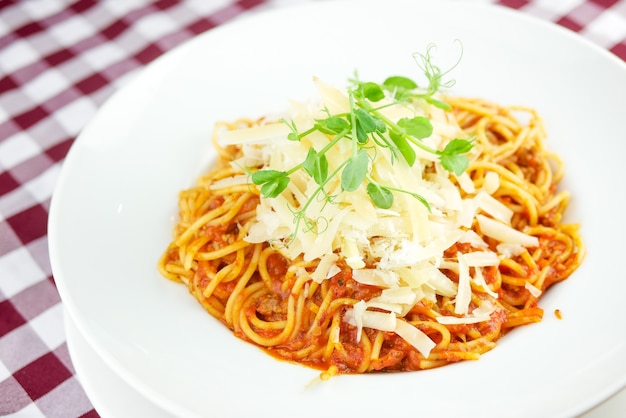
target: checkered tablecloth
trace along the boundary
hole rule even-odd
[[[157,1],[137,0],[0,0],[0,415],[31,417],[98,417],[76,376],[68,352],[63,324],[63,306],[55,287],[48,256],[47,223],[50,200],[65,156],[77,135],[101,104],[133,74],[155,58],[193,36],[245,14],[269,7],[281,7],[306,0],[161,0]],[[497,3],[567,27],[626,60],[626,0],[501,0],[473,0],[484,3]]]

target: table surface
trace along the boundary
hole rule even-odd
[[[0,415],[38,417],[99,417],[77,376],[68,351],[62,302],[55,287],[48,254],[47,223],[50,200],[65,157],[75,138],[105,100],[135,73],[157,57],[195,35],[244,15],[273,7],[286,7],[306,0],[158,0],[97,1],[93,0],[0,0]],[[500,0],[473,0],[474,3],[496,3],[566,27],[626,60],[626,0]]]

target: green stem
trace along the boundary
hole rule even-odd
[[[306,211],[310,205],[314,200],[318,194],[324,190],[324,188],[333,177],[335,177],[348,162],[350,160],[346,160],[339,165],[328,177],[323,183],[318,186],[305,203],[300,210],[294,212],[295,220],[295,225],[294,230],[290,236],[291,237],[295,237],[299,229],[299,225],[302,220],[306,215]]]
[[[323,155],[330,149],[340,140],[346,136],[349,131],[348,129],[345,129],[338,134],[325,146],[318,152],[318,154]]]
[[[403,129],[390,119],[376,109],[371,106],[368,102],[363,99],[358,99],[357,104],[363,109],[371,113],[377,117],[381,120],[392,130],[399,134],[406,139],[423,150],[433,154],[438,155],[439,151],[430,147],[426,145],[421,141],[406,133]]]
[[[308,135],[319,129],[315,126],[312,127],[306,131],[298,134],[298,138],[299,140]]]
[[[358,148],[357,144],[358,140],[356,126],[356,115],[354,111],[355,109],[355,104],[353,92],[350,89],[349,94],[349,99],[350,111],[352,135],[352,158],[354,158],[358,152]]]
[[[323,155],[330,149],[349,132],[346,128],[341,133],[337,134],[329,143],[318,152],[319,155]],[[299,163],[287,171],[286,170],[287,175],[290,175],[297,171],[303,167],[303,163]],[[317,127],[313,127],[302,133],[298,135],[299,139],[300,139],[309,134],[319,129]]]

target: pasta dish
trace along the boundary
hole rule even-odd
[[[544,313],[538,302],[549,287],[569,277],[581,263],[585,253],[577,225],[562,220],[570,198],[568,192],[557,188],[565,172],[561,159],[545,147],[546,134],[540,116],[533,108],[503,105],[480,99],[451,96],[440,93],[441,75],[428,59],[422,61],[430,81],[425,88],[404,77],[391,77],[381,84],[353,79],[346,91],[314,78],[319,100],[312,103],[293,103],[286,116],[217,123],[212,137],[218,156],[213,167],[179,195],[179,215],[171,243],[158,263],[164,277],[183,283],[202,306],[241,339],[257,345],[275,357],[321,370],[323,379],[336,374],[425,370],[464,360],[474,360],[495,347],[498,339],[516,327],[541,321]]]

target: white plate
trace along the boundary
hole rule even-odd
[[[97,354],[86,341],[69,315],[65,313],[64,319],[67,344],[74,368],[81,384],[95,409],[102,418],[133,417],[168,418],[173,418],[174,416],[150,401],[118,376]]]
[[[573,33],[504,8],[442,1],[360,1],[356,2],[323,2],[266,12],[218,28],[196,38],[155,61],[132,82],[112,97],[77,139],[66,160],[51,207],[49,230],[51,263],[61,296],[75,324],[100,357],[123,379],[157,405],[177,416],[284,416],[315,417],[329,414],[396,414],[414,411],[424,415],[479,417],[575,416],[601,402],[626,384],[626,340],[623,298],[626,288],[619,239],[626,235],[623,211],[626,201],[619,179],[622,157],[626,152],[622,114],[626,106],[626,65],[615,57],[585,41]],[[427,44],[437,43],[436,62],[445,68],[456,60],[459,52],[455,39],[463,41],[464,57],[453,73],[456,93],[536,107],[546,120],[550,147],[561,154],[569,168],[564,186],[573,191],[569,219],[580,222],[589,253],[582,267],[566,282],[556,286],[541,300],[546,313],[542,323],[516,330],[479,361],[457,364],[425,372],[336,377],[323,384],[309,385],[318,372],[276,360],[234,337],[196,303],[184,287],[159,277],[155,262],[168,243],[176,211],[177,191],[192,184],[211,158],[210,132],[215,121],[282,110],[290,99],[305,99],[312,91],[312,75],[340,85],[358,68],[361,78],[380,80],[393,73],[417,77],[421,73],[410,55],[425,51]],[[557,308],[564,313],[561,321],[551,313]]]
[[[171,414],[148,400],[110,369],[107,365],[88,344],[67,313],[65,317],[65,327],[69,352],[78,377],[85,391],[99,415],[103,418],[127,417],[174,418]],[[626,389],[622,389],[619,393],[579,418],[622,418],[623,412],[626,408]]]

